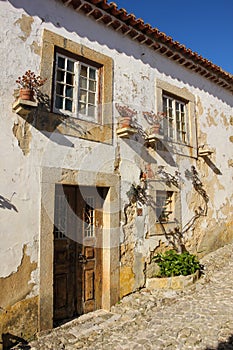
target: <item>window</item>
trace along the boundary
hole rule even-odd
[[[187,108],[186,103],[175,98],[164,94],[163,97],[163,112],[165,112],[167,117],[163,121],[163,127],[164,135],[170,139],[178,142],[185,143],[187,142],[187,124],[186,126],[187,120]]]
[[[94,197],[88,196],[90,197],[86,197],[85,200],[86,204],[84,209],[83,210],[83,227],[84,237],[94,237],[95,233],[94,230],[95,212],[94,208],[95,204]]]
[[[54,97],[54,111],[64,114],[67,114],[73,117],[80,118],[96,122],[98,121],[98,103],[99,105],[98,97],[100,96],[99,85],[99,70],[98,68],[71,58],[65,56],[57,52],[56,57],[55,80],[54,88],[55,86]]]
[[[47,106],[37,119],[36,127],[41,131],[56,132],[60,134],[108,144],[112,144],[113,130],[113,111],[112,107],[113,93],[113,74],[114,72],[113,59],[80,43],[66,38],[44,28],[43,33],[41,57],[41,66],[40,75],[44,77],[52,77],[43,87],[42,92],[47,98],[46,102]]]
[[[67,201],[64,194],[60,194],[56,193],[55,202],[55,216],[54,229],[55,239],[64,239],[66,238],[67,226]]]
[[[156,213],[157,221],[164,223],[170,222],[173,221],[174,207],[174,192],[172,191],[164,191],[158,190],[160,191],[156,191]]]
[[[179,87],[162,80],[158,79],[156,81],[156,103],[157,111],[162,111],[167,114],[167,118],[163,118],[161,125],[162,127],[163,141],[166,141],[166,145],[171,147],[172,143],[176,142],[176,147],[173,147],[173,152],[188,156],[197,157],[197,140],[195,110],[195,96],[188,90],[187,86]],[[168,148],[161,150],[167,152],[169,148]]]

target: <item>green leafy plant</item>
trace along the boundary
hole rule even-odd
[[[163,253],[159,253],[153,257],[153,261],[157,263],[160,268],[160,272],[158,276],[159,277],[167,277],[183,275],[186,276],[194,273],[198,270],[201,270],[201,265],[198,260],[196,256],[186,252],[179,254],[174,250],[170,250]]]

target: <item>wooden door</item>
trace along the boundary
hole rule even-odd
[[[78,265],[77,274],[77,279],[79,282],[79,290],[77,302],[77,309],[79,314],[85,313],[96,310],[101,307],[102,285],[102,227],[103,223],[102,206],[103,204],[102,191],[99,189],[88,187],[80,187],[78,191],[78,201],[77,216],[82,220],[79,220],[79,232],[80,244],[78,244],[77,253],[77,267]]]
[[[73,317],[75,313],[75,291],[76,287],[75,276],[76,271],[75,268],[76,251],[75,232],[75,215],[74,211],[75,207],[75,193],[72,187],[64,186],[56,186],[55,201],[55,215],[54,238],[54,320],[66,319]]]
[[[67,319],[101,308],[102,286],[102,230],[103,220],[102,209],[105,191],[100,188],[88,187],[62,186],[56,185],[55,204],[54,246],[54,321],[63,319]]]

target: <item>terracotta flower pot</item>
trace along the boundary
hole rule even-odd
[[[160,130],[160,124],[154,124],[150,129],[150,133],[153,134],[159,134]]]
[[[21,88],[19,92],[19,95],[20,99],[24,100],[28,100],[33,101],[34,99],[34,91],[30,89],[22,88]]]
[[[132,118],[129,116],[121,116],[119,119],[119,123],[121,128],[131,127]]]

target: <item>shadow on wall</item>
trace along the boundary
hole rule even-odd
[[[128,37],[124,37],[115,31],[113,30],[107,30],[101,23],[97,24],[93,19],[81,14],[78,21],[77,18],[78,13],[74,11],[72,5],[67,8],[62,6],[62,1],[60,1],[61,7],[55,0],[54,3],[43,0],[40,1],[40,6],[35,5],[33,1],[30,2],[22,0],[9,0],[12,6],[19,9],[23,9],[30,16],[38,16],[41,20],[42,23],[51,23],[58,28],[64,28],[71,33],[78,33],[79,37],[86,38],[92,42],[96,42],[107,47],[111,50],[115,50],[119,53],[123,53],[130,57],[131,55],[137,60],[139,60],[162,73],[164,73],[174,79],[176,79],[196,88],[203,90],[209,93],[233,107],[232,97],[229,90],[228,95],[225,90],[218,86],[214,86],[211,82],[197,74],[182,67],[167,58],[160,55],[152,55],[152,50],[145,45],[133,43]],[[99,26],[98,30],[95,26]],[[67,16],[65,13],[67,10]]]
[[[37,109],[35,111],[31,111],[27,116],[21,116],[26,122],[34,127],[46,137],[51,141],[57,144],[68,147],[74,147],[73,143],[61,133],[57,130],[60,125],[62,125],[66,128],[69,128],[75,131],[79,135],[83,135],[86,131],[77,123],[73,123],[73,118],[69,118],[65,115],[54,114],[50,114],[51,110],[51,101],[47,95],[39,91],[36,96],[39,104]],[[20,144],[24,141],[17,137],[17,131],[12,130],[17,139],[20,147],[21,148]],[[21,132],[20,135],[23,134],[22,138],[27,138],[27,134],[25,132]]]
[[[2,340],[3,350],[7,350],[12,349],[15,347],[17,347],[17,349],[22,349],[27,350],[31,349],[31,346],[29,346],[27,341],[26,341],[22,338],[9,333],[6,333],[2,334]]]
[[[10,202],[12,201],[0,195],[0,209],[4,209],[13,210],[17,212],[18,212],[17,208]]]
[[[62,133],[56,132],[59,125],[63,124],[73,129],[78,133],[82,133],[83,131],[80,125],[75,125],[77,124],[72,123],[71,118],[67,118],[67,116],[63,115],[56,114],[48,116],[51,111],[51,101],[49,96],[39,91],[37,94],[37,99],[39,103],[39,107],[33,116],[35,118],[29,118],[26,120],[30,123],[39,131],[51,141],[63,146],[74,147],[74,145],[69,139],[65,137]]]
[[[210,347],[208,347],[204,350],[233,350],[233,335],[231,335],[226,342],[220,342],[216,348]]]
[[[210,158],[206,156],[207,157],[203,157],[203,158],[207,165],[211,168],[214,173],[218,175],[222,175],[222,173],[218,167],[214,164]]]
[[[147,163],[152,164],[158,162],[151,155],[149,152],[147,147],[144,146],[146,145],[145,140],[146,134],[143,130],[142,126],[137,122],[136,122],[134,126],[137,130],[137,136],[133,139],[124,139],[124,141],[135,153],[140,155],[143,160]],[[166,163],[173,167],[177,166],[172,153],[170,149],[163,144],[162,143],[163,149],[163,151],[161,151],[156,148],[156,152],[158,153],[161,158],[163,158]]]

